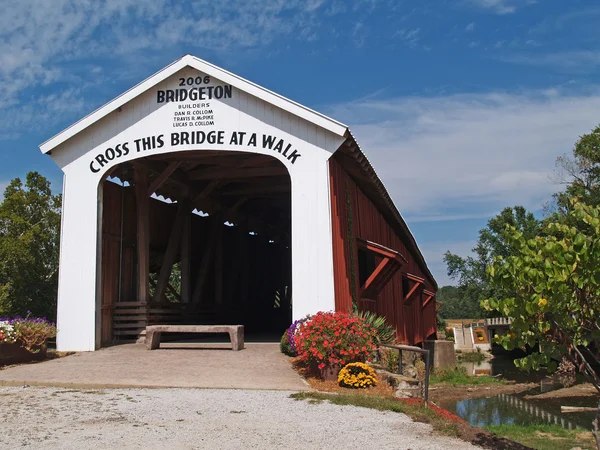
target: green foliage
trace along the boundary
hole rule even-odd
[[[568,218],[571,207],[571,199],[579,198],[581,202],[593,206],[600,206],[600,126],[597,126],[591,133],[581,136],[574,146],[572,156],[565,155],[557,158],[556,163],[558,170],[559,182],[566,184],[565,190],[553,195],[554,203],[548,210],[548,222],[560,221],[564,223]]]
[[[546,367],[551,371],[556,368],[555,360],[567,354],[570,346],[600,345],[600,327],[598,320],[600,313],[600,209],[572,200],[567,222],[574,225],[557,222],[546,223],[543,231],[532,238],[512,226],[506,227],[505,240],[519,252],[509,256],[497,256],[488,269],[491,282],[502,291],[513,293],[504,297],[488,299],[481,303],[486,309],[496,311],[506,317],[512,318],[510,333],[495,340],[507,349],[533,347],[539,345],[540,352],[515,361],[516,366],[528,371]]]
[[[58,279],[58,266],[61,196],[52,194],[49,181],[37,172],[29,172],[24,183],[18,178],[12,180],[4,192],[4,198],[0,206],[0,316],[25,315],[29,309],[34,316],[44,316],[52,319],[56,318],[56,299]]]
[[[388,371],[393,373],[397,373],[399,369],[399,354],[398,350],[382,347],[378,349],[379,351],[380,364]]]
[[[493,384],[501,383],[501,381],[493,377],[485,375],[479,376],[469,376],[465,367],[460,365],[438,368],[433,370],[430,376],[430,384],[447,383],[454,385],[470,385]]]
[[[368,311],[363,311],[358,313],[358,316],[362,318],[364,322],[372,326],[376,331],[376,345],[387,344],[394,344],[396,341],[396,332],[394,327],[386,323],[385,317],[377,315]]]
[[[486,358],[485,354],[481,352],[479,348],[476,349],[479,351],[473,352],[469,352],[457,354],[457,359],[462,362],[469,362],[480,363],[487,359]]]
[[[291,357],[295,356],[295,354],[292,350],[290,343],[288,331],[286,330],[283,334],[280,341],[280,351],[286,355]]]
[[[489,311],[480,307],[481,300],[505,295],[506,287],[500,287],[490,284],[486,272],[486,268],[493,260],[497,256],[507,257],[518,252],[505,238],[504,233],[506,226],[511,226],[520,231],[523,235],[532,238],[539,232],[541,224],[535,217],[522,206],[516,206],[512,208],[506,207],[501,213],[489,220],[487,226],[480,231],[477,245],[472,249],[474,256],[463,257],[447,252],[444,257],[449,277],[458,282],[458,287],[446,286],[438,290],[438,300],[444,304],[439,314],[444,318],[468,318],[477,319],[489,316]]]
[[[26,349],[32,353],[36,353],[45,345],[47,340],[56,336],[57,330],[55,324],[50,322],[45,319],[33,318],[18,318],[10,322],[13,327],[17,337],[17,341],[21,342]]]
[[[484,426],[486,430],[499,436],[504,437],[532,448],[537,448],[547,450],[559,450],[575,448],[592,448],[596,446],[591,438],[591,433],[586,433],[579,429],[568,430],[559,425],[543,424],[531,424],[527,425],[507,424],[502,425]]]

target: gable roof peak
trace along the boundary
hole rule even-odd
[[[106,116],[150,89],[177,72],[188,66],[217,79],[301,118],[342,137],[347,131],[346,125],[302,105],[208,62],[190,54],[186,54],[122,94],[83,118],[40,145],[40,150],[45,154],[100,120]]]

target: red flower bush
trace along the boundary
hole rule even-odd
[[[365,362],[372,351],[376,349],[376,329],[359,316],[342,312],[319,312],[301,325],[293,336],[299,359],[307,364],[314,370],[319,370],[322,374],[328,369],[334,367],[341,367],[352,362]]]

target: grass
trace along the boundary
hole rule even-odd
[[[486,360],[486,356],[485,354],[478,351],[476,352],[457,353],[457,359],[462,362],[467,362],[480,363]]]
[[[553,450],[560,450],[578,447],[591,450],[596,448],[593,439],[592,433],[581,429],[569,430],[557,425],[543,424],[521,425],[503,425],[483,427],[488,431],[500,436],[504,437],[536,449]]]
[[[454,367],[447,367],[435,369],[430,376],[430,384],[448,383],[454,385],[472,385],[495,384],[503,383],[501,382],[503,381],[488,375],[476,376],[471,376],[467,374],[466,368],[458,365]]]
[[[296,400],[307,400],[312,404],[328,401],[336,405],[349,405],[363,407],[383,411],[389,411],[403,413],[411,417],[414,421],[428,423],[437,431],[445,435],[456,437],[460,433],[456,422],[448,418],[442,417],[432,409],[425,408],[424,406],[410,404],[396,399],[358,393],[342,394],[332,394],[316,392],[299,392],[289,396]]]

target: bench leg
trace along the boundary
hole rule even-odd
[[[146,346],[148,350],[151,350],[159,348],[161,333],[159,332],[148,332],[146,335]]]
[[[242,327],[237,330],[238,331],[233,331],[229,332],[233,351],[238,351],[244,349],[244,328]]]

